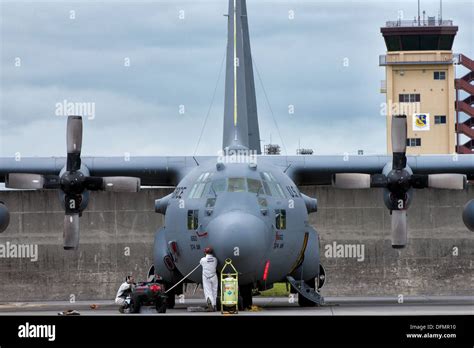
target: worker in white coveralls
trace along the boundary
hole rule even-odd
[[[128,308],[128,304],[126,301],[127,296],[132,292],[135,284],[135,280],[134,280],[133,276],[129,275],[125,277],[125,282],[121,284],[119,288],[115,299],[115,303],[119,305],[120,305],[119,310],[122,313],[124,313],[124,310]]]
[[[209,247],[204,249],[205,257],[201,258],[200,263],[202,267],[202,279],[203,287],[205,298],[207,302],[207,311],[216,311],[216,302],[218,286],[218,279],[216,271],[217,265],[217,259],[213,255],[213,249]]]

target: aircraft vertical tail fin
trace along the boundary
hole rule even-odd
[[[246,5],[246,0],[229,0],[228,29],[225,94],[223,148],[238,149],[246,149],[253,150],[259,155],[261,152],[254,79],[253,70]]]

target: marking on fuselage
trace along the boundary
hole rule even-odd
[[[299,254],[298,258],[293,266],[290,271],[289,274],[293,273],[293,271],[301,265],[304,260],[304,255],[307,245],[309,237],[309,233],[307,232],[306,231],[304,238],[303,244]]]
[[[204,237],[208,235],[208,234],[209,233],[205,232],[201,234],[197,231],[196,230],[196,235],[199,237]]]
[[[236,0],[234,0],[234,59],[233,63],[234,67],[234,127],[237,127],[237,75],[237,26],[236,19],[237,21],[236,10]]]

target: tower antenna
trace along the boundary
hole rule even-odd
[[[442,0],[440,0],[439,20],[439,25],[443,24],[442,23]]]
[[[418,0],[418,26],[420,26],[420,0]]]

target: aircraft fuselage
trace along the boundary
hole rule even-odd
[[[165,218],[165,226],[157,234],[163,233],[169,253],[177,269],[184,275],[193,269],[199,262],[205,247],[212,247],[217,258],[219,271],[224,264],[225,259],[230,258],[238,271],[240,284],[251,284],[262,289],[269,287],[275,282],[284,280],[286,276],[296,269],[302,261],[308,240],[308,231],[315,232],[309,225],[307,208],[301,194],[292,180],[279,168],[270,164],[234,163],[212,163],[199,166],[188,174],[179,184],[167,203]],[[194,282],[201,282],[201,273],[199,269],[188,278]],[[155,255],[155,265],[162,261],[158,251]]]

